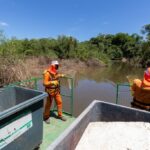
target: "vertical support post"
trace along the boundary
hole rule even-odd
[[[116,91],[116,104],[118,104],[119,91],[119,84],[117,84]]]
[[[38,89],[37,86],[37,78],[34,78],[34,89],[37,90]]]
[[[73,117],[73,112],[74,98],[74,81],[72,77],[71,79],[71,98],[70,96],[71,100],[71,114]]]

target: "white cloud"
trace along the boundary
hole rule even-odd
[[[5,22],[0,21],[0,26],[1,26],[5,27],[9,25]]]

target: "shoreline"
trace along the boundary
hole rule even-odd
[[[1,58],[0,69],[1,74],[0,75],[0,86],[2,86],[18,81],[29,79],[33,77],[41,77],[43,74],[44,70],[48,68],[51,63],[52,60],[58,60],[60,64],[60,67],[59,72],[64,73],[62,74],[71,75],[73,78],[77,72],[88,68],[89,67],[107,67],[107,65],[103,62],[96,59],[90,59],[86,61],[82,61],[78,59],[53,59],[46,57],[42,56],[40,57],[28,57],[21,59],[17,59]]]

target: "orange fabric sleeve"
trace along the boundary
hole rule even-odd
[[[49,73],[47,72],[45,73],[44,74],[44,78],[43,82],[44,86],[48,87],[51,86],[52,83],[53,85],[52,81],[49,80],[51,80],[50,77]]]

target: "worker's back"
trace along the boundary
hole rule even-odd
[[[146,109],[150,110],[150,67],[144,72],[144,76],[143,80],[135,79],[132,86],[134,101],[133,99],[132,105],[134,105],[144,108],[142,109]]]

